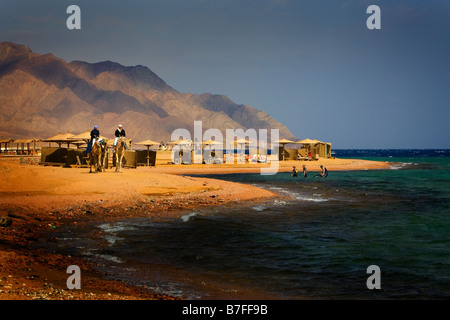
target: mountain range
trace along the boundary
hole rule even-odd
[[[109,61],[90,63],[79,61],[68,62],[51,54],[38,54],[33,52],[26,46],[9,42],[0,42],[0,138],[47,138],[56,134],[70,132],[76,134],[92,129],[93,125],[98,125],[101,135],[112,138],[119,123],[123,125],[128,137],[135,142],[149,139],[157,141],[170,141],[173,130],[180,128],[188,129],[193,134],[194,121],[202,120],[203,129],[216,128],[222,131],[225,138],[225,129],[279,129],[279,138],[296,139],[289,129],[266,113],[249,105],[237,104],[226,96],[208,93],[200,94],[182,93],[173,88],[145,66],[124,66],[118,63]]]

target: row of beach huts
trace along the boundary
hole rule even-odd
[[[24,139],[0,139],[0,155],[13,156],[31,156],[40,157],[40,164],[47,165],[72,166],[86,166],[86,146],[90,139],[90,132],[86,131],[78,135],[68,132],[43,139],[36,138]],[[153,166],[157,164],[178,163],[199,163],[195,159],[197,145],[193,142],[188,140],[172,141],[168,143],[145,140],[136,143],[137,149],[133,148],[132,140],[129,138],[129,147],[124,157],[125,167],[135,167],[139,165]],[[300,160],[313,161],[322,158],[331,158],[331,143],[324,142],[317,140],[307,139],[296,141],[283,139],[276,141],[279,145],[278,160]],[[217,146],[223,144],[213,140],[201,142],[200,150],[211,148],[211,153],[204,152],[203,163],[222,163],[226,152]],[[257,150],[251,150],[248,139],[237,139],[235,143],[235,152],[240,154],[248,161],[266,162],[267,156],[257,154]],[[174,154],[171,150],[175,146],[184,145],[181,152]],[[101,137],[108,141],[108,145],[112,145],[113,139]],[[114,159],[110,156],[113,165]],[[188,156],[186,151],[190,151]]]

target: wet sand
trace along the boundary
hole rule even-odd
[[[273,192],[248,185],[200,177],[183,176],[191,174],[217,174],[243,172],[259,172],[261,167],[269,167],[261,164],[233,165],[160,165],[153,167],[124,168],[121,173],[115,173],[114,168],[102,173],[90,174],[87,168],[66,168],[20,164],[19,158],[0,158],[0,215],[9,226],[0,227],[0,299],[6,300],[19,299],[77,299],[124,300],[145,299],[179,299],[118,281],[106,280],[105,274],[100,274],[91,263],[77,257],[53,253],[36,247],[38,239],[57,243],[56,231],[65,226],[80,227],[88,223],[115,221],[135,217],[179,217],[187,210],[202,207],[215,206],[237,201],[251,203],[280,196]],[[294,164],[299,168],[305,163],[309,171],[319,171],[322,163],[329,170],[355,170],[388,169],[389,163],[371,161],[339,159],[326,159],[317,161],[280,161],[279,172],[291,171]],[[66,272],[68,265],[80,266],[82,275],[82,288],[78,290],[67,290],[66,281],[69,276]]]

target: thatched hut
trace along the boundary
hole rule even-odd
[[[49,148],[51,143],[55,143],[59,145],[58,146],[60,149],[62,144],[67,144],[67,147],[68,149],[70,144],[75,142],[76,141],[69,139],[71,138],[75,135],[73,134],[68,131],[66,132],[68,133],[62,134],[60,133],[56,135],[46,139],[42,140],[44,142],[48,142],[49,144]]]
[[[16,152],[17,154],[21,154],[36,155],[37,153],[36,143],[41,141],[42,140],[35,138],[31,138],[33,139],[17,139],[12,142],[18,145],[17,146]],[[19,149],[19,144],[21,147],[20,151]],[[33,146],[31,149],[31,144],[33,144]],[[25,146],[26,144],[26,148],[25,150]]]
[[[0,153],[4,153],[7,154],[8,152],[8,145],[11,144],[11,147],[14,140],[12,139],[0,139]],[[4,145],[4,149],[2,151],[2,145]]]
[[[299,155],[303,158],[317,159],[319,158],[331,158],[331,143],[324,142],[314,139],[305,139],[297,142],[297,143],[302,144],[302,148],[299,151]]]

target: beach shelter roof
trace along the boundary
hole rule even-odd
[[[142,141],[135,144],[142,145],[159,145],[160,143],[155,141],[149,140],[146,140]]]
[[[90,132],[91,131],[86,131],[82,133],[77,135],[73,135],[69,138],[66,140],[72,140],[70,141],[79,140],[85,140],[83,141],[89,140],[91,139]],[[100,135],[100,138],[103,139],[110,139],[106,137]]]
[[[0,139],[0,143],[9,143],[15,141],[12,139]]]
[[[286,139],[282,139],[274,142],[277,143],[284,145],[285,144],[295,144],[296,142]]]
[[[316,140],[318,141],[315,143],[320,144],[327,144],[331,145],[331,143],[320,141]]]
[[[315,144],[321,142],[317,140],[307,139],[303,139],[305,140],[301,140],[296,143],[307,144]]]
[[[202,144],[205,145],[214,145],[223,144],[223,142],[221,142],[213,140],[206,140],[208,141],[203,141]]]
[[[75,135],[73,134],[68,131],[67,133],[63,134],[60,133],[56,135],[51,137],[44,140],[42,141],[49,142],[63,142],[67,141],[72,137]]]
[[[193,142],[190,140],[184,139],[186,140],[178,140],[169,142],[168,144],[172,144],[176,145],[183,144],[189,144]]]
[[[40,141],[42,140],[34,138],[32,139],[17,139],[12,142],[16,143],[31,143]]]

